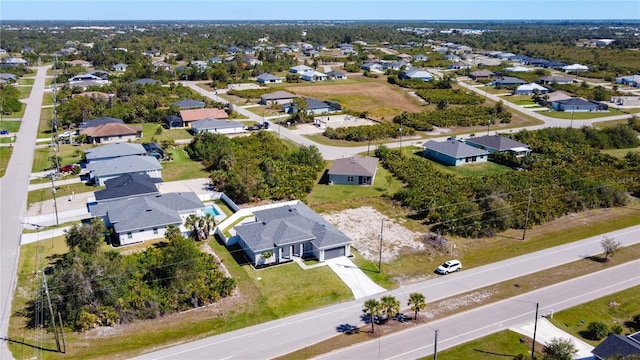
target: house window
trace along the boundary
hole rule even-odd
[[[476,162],[477,161],[477,157],[475,156],[474,155],[471,159],[472,162]]]
[[[352,176],[347,176],[347,180],[348,182],[352,182],[354,181],[354,177]]]
[[[130,239],[132,239],[132,233],[130,232],[127,233],[127,238]]]
[[[158,234],[158,229],[157,228],[153,228],[153,234],[156,235]]]

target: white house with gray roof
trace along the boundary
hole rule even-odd
[[[87,164],[87,169],[89,172],[91,179],[93,179],[96,185],[100,186],[104,185],[107,180],[126,174],[136,173],[137,174],[147,174],[152,178],[161,178],[161,171],[162,167],[158,160],[154,157],[148,156],[126,156]]]
[[[254,221],[241,224],[234,228],[238,244],[242,247],[252,264],[257,267],[292,261],[294,257],[313,258],[323,261],[341,256],[350,256],[351,239],[312,210],[302,202],[253,212]]]
[[[362,185],[372,185],[377,171],[378,158],[373,157],[356,155],[351,157],[336,159],[328,171],[329,179],[329,184]]]
[[[286,104],[291,103],[294,99],[298,97],[297,95],[284,91],[280,90],[281,91],[276,91],[271,93],[265,94],[260,97],[260,104],[263,105]]]
[[[240,133],[244,132],[244,124],[236,121],[225,120],[215,119],[207,119],[209,118],[201,120],[192,122],[191,127],[194,134],[206,132],[212,133],[225,134],[229,134]]]
[[[109,160],[121,157],[130,156],[146,156],[147,152],[141,144],[133,143],[114,143],[92,148],[85,150],[86,163],[94,163],[100,161]]]
[[[422,145],[425,149],[423,153],[425,157],[431,159],[448,166],[457,166],[472,163],[487,162],[488,158],[489,152],[485,150],[476,148],[456,139],[449,139],[443,142],[439,142],[431,139]]]
[[[106,226],[113,229],[119,245],[127,245],[157,238],[162,238],[168,225],[179,226],[183,235],[187,235],[191,231],[183,226],[186,218],[191,214],[202,216],[205,206],[195,193],[191,192],[171,193],[150,195],[100,203],[91,207],[91,217],[102,217]]]

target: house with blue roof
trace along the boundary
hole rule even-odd
[[[415,80],[430,81],[433,79],[433,75],[427,71],[423,69],[413,68],[413,69],[402,71],[398,76],[399,79],[404,80]]]
[[[186,99],[178,101],[172,103],[171,105],[177,106],[180,110],[191,109],[195,109],[204,108],[206,104],[205,103],[204,101],[200,101],[191,99]]]
[[[122,143],[114,143],[96,147],[85,150],[85,158],[87,163],[92,163],[128,156],[146,156],[147,153],[142,144],[124,142]]]
[[[314,258],[321,262],[338,257],[351,255],[350,249],[351,239],[312,210],[302,202],[298,202],[278,207],[254,211],[254,221],[244,223],[234,227],[235,235],[230,239],[228,244],[235,243],[239,244],[254,267],[258,267],[289,262],[296,258]]]
[[[315,115],[325,114],[338,112],[342,110],[341,106],[338,102],[323,101],[311,98],[303,98],[305,105],[305,110],[308,114]],[[283,111],[289,114],[293,114],[297,113],[301,109],[298,109],[296,103],[292,102],[293,103],[288,103],[283,106]]]
[[[155,195],[160,193],[156,185],[162,182],[162,180],[157,178],[152,178],[145,174],[126,174],[115,178],[110,179],[105,182],[106,189],[95,191],[94,196],[96,203],[100,203],[125,199],[141,196]]]
[[[608,107],[606,104],[588,100],[581,98],[570,98],[568,99],[560,100],[551,102],[551,106],[553,110],[560,111],[582,112],[603,111],[608,111]]]
[[[640,88],[640,75],[632,75],[630,76],[617,77],[616,80],[616,84],[621,84],[629,86],[636,87]]]
[[[153,178],[162,178],[161,174],[162,166],[156,158],[149,156],[125,156],[106,160],[94,162],[87,164],[87,169],[90,175],[96,185],[100,186],[104,185],[106,181],[126,174],[146,174]]]
[[[257,82],[262,84],[275,83],[282,83],[282,78],[269,73],[263,73],[256,77]]]
[[[423,144],[424,149],[423,155],[428,158],[448,166],[457,166],[472,163],[476,163],[487,162],[489,153],[488,151],[471,146],[462,141],[454,139],[449,139],[441,143],[440,141],[430,140]]]

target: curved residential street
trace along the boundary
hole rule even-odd
[[[21,223],[26,211],[26,205],[29,182],[33,163],[37,132],[43,99],[47,66],[36,68],[37,72],[30,96],[25,102],[27,106],[22,121],[16,140],[13,145],[14,149],[4,177],[0,179],[0,311],[0,338],[4,338],[7,334],[9,319],[11,315],[11,303],[15,286],[17,265],[22,227]],[[8,359],[12,358],[4,340],[0,344],[0,359]]]
[[[337,335],[336,326],[347,323],[361,326],[362,307],[367,298],[364,298],[323,308],[169,348],[140,356],[136,359],[261,359],[277,357]],[[387,295],[395,296],[403,306],[407,304],[409,293],[422,292],[429,303],[475,290],[497,283],[557,266],[602,252],[600,241],[604,235],[614,238],[625,246],[640,242],[640,226],[635,226],[594,237],[448,275],[417,283],[373,296],[377,298]],[[613,292],[640,284],[640,260],[620,266],[623,270],[610,271],[599,275],[590,275],[555,286],[564,292],[552,290],[540,295],[536,292],[522,295],[515,300],[510,299],[494,305],[489,305],[454,316],[449,319],[477,312],[466,325],[478,331],[467,333],[453,330],[446,336],[457,337],[455,341],[450,340],[450,346],[482,336],[499,329],[492,324],[505,322],[511,325],[513,321],[526,319],[536,301],[540,302],[542,309],[561,309],[565,301],[572,299],[571,306],[587,299],[601,297],[609,289]],[[413,342],[401,348],[389,346],[389,352],[381,353],[381,358],[399,356],[426,342],[433,334],[426,334],[433,324],[427,324],[413,330],[417,335],[410,337]],[[361,353],[357,350],[346,353],[327,354],[328,358],[343,359],[370,359],[379,357],[368,348]],[[416,358],[427,354],[429,347],[420,352],[412,353],[404,358]],[[499,304],[521,304],[526,298],[525,307],[505,307]],[[586,281],[587,291],[580,279],[595,279]],[[474,326],[476,320],[488,328]],[[460,328],[453,322],[451,329]],[[619,279],[619,284],[611,279]]]

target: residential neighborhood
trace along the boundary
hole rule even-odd
[[[493,21],[464,24],[424,21],[424,27],[395,22],[289,21],[260,22],[90,21],[82,22],[3,22],[0,46],[0,180],[2,240],[2,358],[40,358],[45,350],[53,358],[426,358],[442,350],[444,358],[474,359],[479,353],[542,358],[561,345],[572,350],[568,358],[601,359],[639,354],[638,262],[640,185],[640,39],[634,22],[521,23]]]

